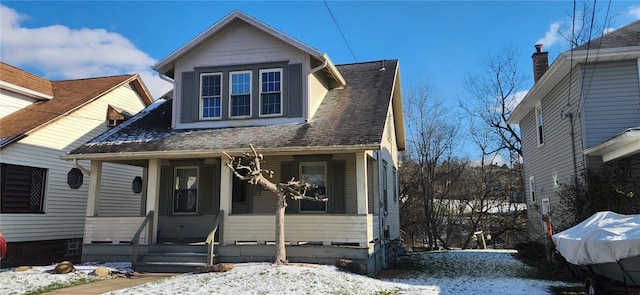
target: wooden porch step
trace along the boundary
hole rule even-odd
[[[157,262],[180,263],[207,263],[207,253],[147,253],[145,254],[140,254],[140,262]]]

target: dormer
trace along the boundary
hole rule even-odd
[[[239,11],[234,11],[156,64],[153,68],[161,74],[174,80],[175,85],[173,96],[173,117],[172,126],[177,129],[241,127],[294,123],[302,123],[311,120],[327,92],[332,89],[342,87],[347,83],[327,55],[282,33],[263,23]]]

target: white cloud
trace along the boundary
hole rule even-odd
[[[0,21],[2,36],[0,40],[2,61],[18,67],[26,65],[36,68],[43,72],[45,77],[51,79],[71,79],[134,73],[139,73],[154,98],[158,97],[168,91],[172,86],[158,77],[149,67],[156,63],[155,59],[139,49],[126,38],[119,34],[102,29],[91,29],[87,28],[75,29],[60,25],[54,25],[45,27],[29,28],[22,27],[21,22],[27,17],[10,8],[0,5],[0,13],[3,17]]]
[[[634,18],[636,20],[640,20],[640,6],[634,6],[636,5],[629,7],[627,14]]]
[[[544,37],[539,39],[536,43],[537,44],[542,44],[546,47],[549,47],[553,45],[559,41],[561,36],[559,31],[561,28],[561,24],[563,24],[560,21],[552,23],[549,27],[549,30],[545,33]]]
[[[512,112],[518,104],[519,104],[529,91],[530,90],[523,90],[517,92],[510,97],[509,98],[507,102],[506,100],[506,106],[509,111]]]

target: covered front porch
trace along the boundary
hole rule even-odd
[[[216,262],[270,261],[274,254],[276,198],[269,191],[236,180],[220,155],[208,155],[198,158],[145,159],[110,159],[104,161],[141,166],[144,172],[140,180],[141,204],[138,216],[122,216],[114,212],[108,216],[99,216],[101,169],[103,161],[91,160],[90,186],[84,234],[83,261],[132,261],[134,266],[146,264],[154,253],[194,253],[198,258],[177,255],[169,260],[205,264]],[[307,204],[300,201],[289,201],[285,221],[285,236],[289,261],[333,263],[336,258],[348,257],[370,265],[383,234],[379,225],[381,220],[375,205],[378,200],[378,165],[375,152],[311,155],[265,155],[264,169],[274,170],[273,182],[285,181],[294,177],[298,179],[309,178],[319,182],[326,191],[330,202],[319,204]],[[131,188],[137,189],[135,181]]]

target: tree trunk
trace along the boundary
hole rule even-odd
[[[287,205],[286,202],[286,195],[283,193],[278,193],[277,195],[278,201],[276,211],[276,218],[275,241],[275,264],[279,265],[288,263],[286,258],[285,237],[285,233],[284,229],[285,223],[285,209]]]

